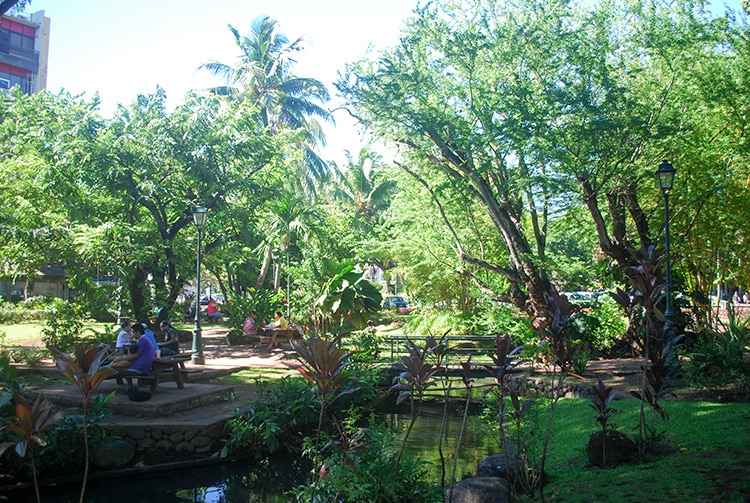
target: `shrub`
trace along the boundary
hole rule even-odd
[[[81,307],[62,301],[51,307],[51,316],[47,321],[45,326],[42,330],[42,341],[48,347],[55,347],[62,351],[71,351],[75,342],[82,331],[83,327],[81,311]]]
[[[425,463],[415,460],[407,454],[402,456],[398,471],[394,476],[394,468],[397,457],[393,436],[383,427],[374,426],[364,430],[349,431],[347,436],[351,441],[347,444],[333,442],[329,443],[330,449],[314,482],[297,488],[294,492],[298,501],[310,501],[314,491],[315,501],[345,501],[349,503],[433,502],[441,499],[439,486],[433,483],[429,478]]]
[[[700,334],[696,342],[687,353],[688,358],[684,365],[686,376],[691,383],[697,386],[711,389],[733,384],[742,386],[750,384],[750,377],[743,368],[742,363],[743,354],[750,343],[750,328],[747,321],[741,324],[732,323],[723,330],[709,329]]]
[[[223,456],[243,449],[258,459],[284,448],[289,452],[298,452],[302,444],[302,432],[306,430],[312,431],[317,423],[319,404],[317,399],[307,383],[301,378],[294,378],[286,376],[272,384],[256,380],[257,398],[246,412],[237,412],[234,418],[227,422],[228,437],[222,452]]]

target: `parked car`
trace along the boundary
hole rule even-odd
[[[409,308],[407,301],[403,297],[399,296],[389,296],[384,299],[383,306],[385,308],[392,308],[396,309],[403,308]]]

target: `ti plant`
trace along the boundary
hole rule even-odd
[[[676,348],[683,336],[677,334],[676,326],[666,318],[659,306],[665,301],[666,286],[660,279],[665,255],[650,245],[632,254],[639,265],[628,268],[627,273],[632,287],[627,291],[619,290],[611,297],[626,309],[630,322],[629,335],[634,343],[643,353],[644,365],[640,390],[631,392],[641,403],[639,426],[641,443],[639,452],[643,451],[647,431],[649,443],[653,443],[656,437],[655,417],[657,413],[665,422],[669,416],[661,406],[660,399],[675,395],[672,389],[679,374],[677,364]],[[645,417],[645,403],[652,409],[650,425]]]
[[[343,396],[351,394],[361,389],[356,385],[356,378],[352,376],[347,376],[344,371],[351,362],[352,353],[340,347],[341,337],[336,337],[331,341],[315,338],[304,340],[293,340],[292,344],[303,366],[298,369],[306,381],[312,386],[320,402],[319,420],[316,434],[314,458],[314,471],[318,469],[319,445],[324,416],[334,402]],[[343,440],[347,438],[341,426],[333,414],[330,415]]]
[[[61,412],[53,412],[51,403],[43,398],[41,394],[38,395],[33,405],[29,404],[19,392],[13,391],[14,400],[16,404],[15,421],[8,421],[7,428],[20,438],[14,442],[5,442],[0,445],[0,455],[10,447],[15,446],[15,451],[21,458],[29,454],[31,463],[33,479],[37,502],[41,502],[38,484],[36,466],[34,458],[34,451],[36,446],[44,447],[46,445],[45,430],[52,424],[58,421],[62,416]]]
[[[600,378],[597,385],[591,387],[590,399],[592,403],[588,404],[597,412],[596,423],[601,426],[604,432],[609,428],[615,428],[610,421],[611,416],[619,410],[610,406],[611,402],[617,398],[617,393],[613,392],[613,388],[605,386]]]
[[[567,375],[581,379],[583,378],[572,371],[574,367],[573,363],[579,348],[572,338],[574,332],[573,319],[578,311],[578,307],[570,303],[567,296],[559,294],[554,287],[551,287],[548,296],[549,312],[550,316],[548,324],[542,328],[544,339],[553,347],[555,368],[559,368],[553,384],[553,392],[542,448],[539,477],[540,482],[545,479],[545,467],[554,414],[559,400],[564,379]],[[540,484],[540,496],[544,501],[543,484]]]
[[[528,480],[529,470],[521,468],[529,463],[526,455],[523,459],[518,459],[519,463],[511,464],[509,453],[523,452],[524,450],[521,439],[521,422],[534,402],[529,399],[521,403],[517,391],[510,388],[510,380],[513,370],[523,362],[517,356],[523,349],[522,345],[512,347],[510,337],[497,335],[495,342],[495,351],[488,353],[494,364],[484,366],[493,376],[496,382],[499,399],[499,424],[505,467],[515,466],[517,471],[515,475],[511,489],[514,490],[517,482],[523,483],[522,490],[527,493],[531,490],[532,482]],[[507,418],[514,419],[516,428],[516,443],[517,449],[512,446],[507,433]],[[508,410],[506,406],[506,399],[509,395],[512,409]]]
[[[438,341],[431,335],[426,338],[424,346],[420,346],[407,338],[407,348],[410,355],[401,357],[401,362],[396,364],[396,368],[401,372],[393,378],[392,389],[399,392],[396,401],[397,405],[408,399],[410,400],[411,419],[403,438],[395,464],[395,472],[398,473],[400,463],[406,444],[417,418],[421,412],[422,400],[427,389],[436,384],[438,375],[445,369],[443,364],[447,348],[444,342],[445,334]]]
[[[85,451],[85,464],[82,487],[79,502],[83,503],[89,467],[88,414],[89,403],[96,394],[99,386],[104,380],[114,375],[115,371],[108,367],[102,366],[102,361],[106,354],[106,350],[95,347],[86,348],[83,344],[78,343],[74,345],[74,354],[68,354],[53,347],[51,350],[56,360],[56,366],[68,379],[78,387],[83,407],[83,417],[82,421]]]

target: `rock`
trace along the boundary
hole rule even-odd
[[[637,443],[628,435],[622,432],[615,430],[600,431],[591,434],[587,447],[587,452],[590,463],[595,466],[602,467],[615,465],[631,461],[636,457],[638,450]]]
[[[509,503],[509,497],[506,482],[498,477],[475,477],[463,480],[453,485],[451,495],[451,488],[446,489],[444,499],[445,502],[451,501],[451,503]]]
[[[91,462],[96,466],[102,468],[112,468],[124,466],[131,461],[135,453],[135,446],[126,441],[117,439],[107,439],[96,449],[91,453]]]
[[[506,466],[506,456],[501,454],[499,455],[492,455],[485,458],[477,465],[476,477],[496,477],[507,480],[513,480],[518,470],[518,458],[514,455],[508,453],[508,466]]]

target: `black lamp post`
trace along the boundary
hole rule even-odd
[[[659,166],[656,173],[664,199],[665,240],[666,264],[666,307],[664,315],[668,323],[672,323],[674,319],[674,315],[672,303],[671,282],[670,245],[670,234],[669,223],[670,219],[669,206],[669,195],[672,189],[676,170],[666,159]]]
[[[203,353],[202,342],[201,337],[202,333],[200,323],[200,299],[201,295],[200,280],[201,256],[201,229],[206,221],[207,215],[207,211],[205,207],[200,206],[195,208],[192,213],[194,223],[197,229],[197,250],[196,275],[195,313],[191,363],[201,365],[205,364],[205,359]]]

